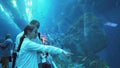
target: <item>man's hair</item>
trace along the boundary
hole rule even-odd
[[[40,26],[40,25],[39,21],[35,20],[33,20],[29,23],[32,25],[38,24],[37,27],[38,29]]]
[[[11,37],[11,35],[10,34],[6,34],[5,39],[7,39]]]

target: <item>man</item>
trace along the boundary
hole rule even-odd
[[[11,38],[11,35],[9,34],[7,34],[5,38],[5,41],[0,45],[2,49],[2,59],[1,57],[2,68],[9,68],[9,61],[11,61],[11,51],[13,48],[13,42]]]
[[[41,55],[42,67],[43,68],[57,68],[57,67],[54,61],[53,60],[52,55],[51,57],[50,53],[46,52],[43,52]],[[50,45],[50,44],[46,35],[41,37],[42,39],[42,43],[48,46]]]

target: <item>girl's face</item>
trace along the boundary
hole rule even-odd
[[[38,33],[37,32],[37,28],[36,28],[34,29],[33,30],[33,31],[29,33],[29,36],[32,38],[30,39],[36,38]]]

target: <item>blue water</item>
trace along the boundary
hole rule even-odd
[[[110,67],[111,68],[120,68],[120,64],[119,66],[120,60],[120,37],[120,22],[119,17],[120,19],[120,0],[88,0],[57,0],[27,0],[29,1],[24,0],[20,1],[22,0],[0,0],[0,40],[4,38],[4,36],[8,33],[10,33],[12,36],[13,41],[15,42],[15,39],[18,33],[20,33],[27,24],[33,19],[40,21],[40,27],[39,32],[40,30],[41,34],[47,34],[51,36],[50,40],[52,39],[60,38],[67,33],[68,30],[69,32],[69,28],[74,27],[75,29],[70,35],[68,38],[69,39],[71,35],[75,33],[77,34],[81,28],[87,28],[82,25],[77,26],[73,26],[74,23],[75,25],[77,20],[78,21],[81,16],[85,13],[91,12],[92,13],[101,21],[103,28],[102,28],[108,39],[106,46],[108,46],[96,53],[100,56],[100,58],[107,62]],[[66,46],[66,47],[75,49],[74,50],[70,49],[78,56],[79,53],[81,56],[81,52],[77,52],[80,50],[78,50],[74,47],[70,46]],[[58,39],[54,41],[60,41],[55,44],[62,45],[62,41]],[[96,25],[92,27],[95,29],[100,26],[98,24],[96,27]],[[85,49],[90,48],[87,46],[85,46]],[[79,43],[73,42],[76,44],[75,46],[77,47],[77,44]],[[113,23],[117,25],[117,26],[112,25],[112,23]],[[79,36],[80,40],[82,38],[81,35]],[[106,25],[107,22],[111,23]],[[51,43],[55,43],[53,41],[53,39]],[[68,37],[65,37],[65,41],[66,39]],[[76,28],[76,27],[80,27],[80,28]],[[69,43],[67,39],[67,43]],[[60,47],[62,47],[61,46],[57,46]],[[63,38],[61,39],[63,40]],[[70,39],[69,41],[71,41]],[[82,51],[81,49],[80,51]],[[84,51],[83,52],[84,54]],[[11,66],[11,63],[10,64]]]

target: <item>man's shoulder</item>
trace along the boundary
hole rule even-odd
[[[13,43],[13,40],[10,38],[5,41],[8,42]]]
[[[17,38],[22,36],[24,33],[23,31],[21,32],[17,35]]]
[[[37,43],[40,43],[41,45],[42,41],[37,37],[39,36],[35,37],[37,38],[30,40]]]

